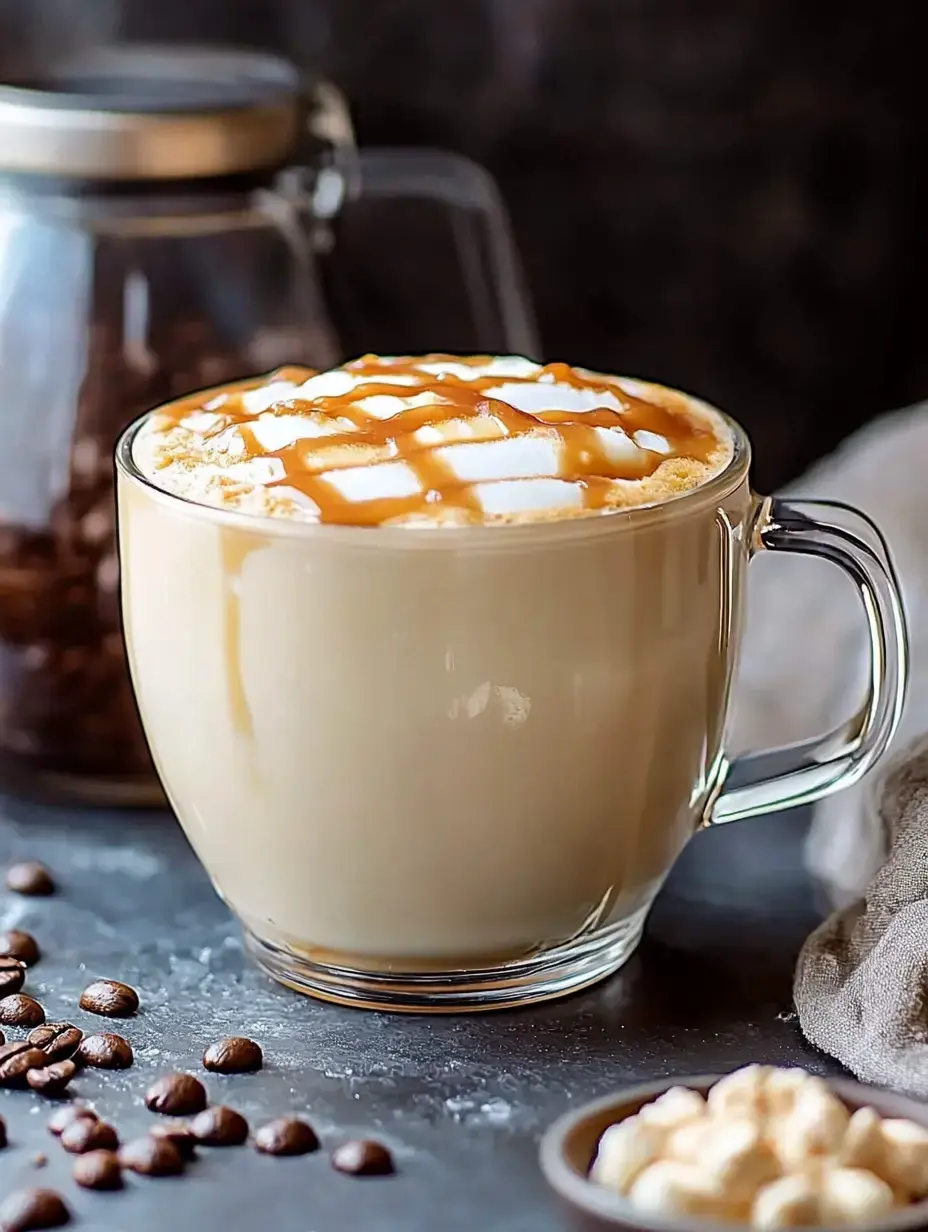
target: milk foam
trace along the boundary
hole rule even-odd
[[[486,410],[474,416],[441,418],[417,428],[413,440],[431,453],[451,482],[469,485],[472,500],[491,518],[580,509],[583,505],[583,478],[564,474],[563,444],[554,425],[544,423],[544,412],[569,412],[579,416],[596,409],[623,410],[622,383],[590,373],[581,374],[617,388],[579,388],[558,380],[540,365],[524,357],[506,356],[478,365],[440,358],[414,362],[416,371],[389,372],[390,359],[375,373],[339,368],[314,375],[305,381],[275,380],[237,395],[219,395],[200,408],[192,409],[167,430],[156,422],[135,442],[136,463],[158,486],[190,499],[260,510],[266,495],[276,506],[262,511],[318,521],[319,505],[287,483],[286,467],[275,454],[306,440],[316,443],[309,470],[343,500],[356,504],[412,498],[427,491],[413,465],[392,455],[390,445],[378,447],[363,439],[362,429],[329,402],[369,385],[375,393],[353,400],[353,409],[382,424],[419,407],[455,407],[454,390],[414,388],[449,375],[465,382],[498,377],[500,382],[481,389],[480,397],[488,399]],[[667,438],[643,429],[630,435],[616,425],[592,428],[600,453],[612,464],[634,468],[652,454],[668,457],[674,452]],[[493,408],[493,399],[540,419],[513,435]],[[247,448],[240,419],[222,413],[229,397],[237,397],[249,436]],[[442,507],[435,506],[434,521],[442,522]],[[338,437],[328,452],[325,437]],[[407,520],[422,523],[421,511]],[[614,480],[618,488],[636,480]],[[383,386],[396,386],[396,393],[384,393]],[[255,443],[266,453],[255,456]]]

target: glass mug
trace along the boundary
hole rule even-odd
[[[461,1011],[525,1004],[575,991],[616,971],[638,944],[649,908],[682,847],[699,827],[807,803],[858,779],[883,752],[899,720],[906,682],[906,632],[897,584],[884,542],[865,515],[834,503],[759,498],[750,488],[748,438],[731,420],[735,452],[723,471],[701,486],[664,503],[554,522],[430,529],[307,524],[206,507],[156,489],[133,463],[133,444],[144,418],[125,432],[116,451],[123,612],[131,673],[152,754],[174,809],[219,892],[244,923],[248,947],[265,971],[298,991],[354,1006],[407,1011]],[[733,787],[723,739],[743,622],[747,564],[763,550],[815,555],[840,566],[855,582],[870,630],[870,679],[860,711],[838,730],[778,752],[739,760]]]

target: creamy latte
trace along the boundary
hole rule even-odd
[[[262,962],[279,977],[324,995],[383,1006],[502,1004],[579,986],[620,963],[636,943],[648,907],[677,853],[702,818],[723,774],[721,740],[741,618],[742,577],[751,542],[746,444],[724,417],[687,396],[656,386],[523,358],[365,358],[319,375],[293,369],[161,407],[128,433],[117,454],[123,613],[132,675],[153,757],[180,820],[223,896],[237,911]]]
[[[193,397],[156,416],[135,444],[136,462],[159,487],[194,501],[255,513],[321,523],[434,526],[550,520],[660,502],[694,488],[720,471],[732,457],[732,435],[720,416],[674,392],[555,363],[542,366],[520,357],[456,357],[434,355],[417,358],[364,357],[327,372],[312,374],[300,369],[282,370],[259,383]]]

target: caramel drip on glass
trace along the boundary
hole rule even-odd
[[[668,458],[680,457],[708,465],[721,448],[717,434],[681,401],[671,406],[629,393],[621,384],[583,373],[564,363],[550,363],[527,377],[496,373],[465,379],[451,372],[439,376],[423,371],[420,364],[446,361],[477,368],[489,366],[492,358],[433,355],[418,358],[385,359],[368,355],[345,365],[343,370],[363,378],[359,385],[343,394],[306,399],[284,398],[261,413],[268,415],[316,414],[346,424],[344,431],[300,439],[275,451],[264,448],[249,424],[257,417],[242,403],[242,393],[280,379],[301,383],[313,374],[301,368],[282,369],[271,376],[213,391],[209,405],[222,419],[215,433],[236,424],[245,447],[236,462],[260,457],[277,458],[283,465],[283,476],[266,486],[285,486],[305,494],[318,508],[320,522],[376,526],[393,519],[426,515],[437,506],[483,516],[476,482],[462,480],[438,451],[462,443],[540,436],[555,442],[558,470],[533,477],[569,480],[580,486],[586,510],[601,509],[607,504],[615,481],[646,479]],[[404,463],[417,479],[421,491],[408,495],[360,500],[346,498],[325,476],[343,468],[392,461]],[[504,385],[551,386],[554,398],[557,385],[598,392],[618,400],[621,410],[605,405],[584,411],[548,410],[524,411],[486,392]],[[665,438],[669,454],[638,447],[633,458],[612,459],[596,429],[619,429],[630,438],[642,430]],[[424,395],[438,399],[425,405],[409,406],[385,419],[370,414],[360,403],[375,396],[410,399]],[[452,420],[472,424],[475,436],[457,436],[426,443],[415,438],[419,428],[439,426]],[[204,394],[165,407],[164,412],[174,424],[204,405]],[[380,377],[413,376],[416,384],[398,384]]]

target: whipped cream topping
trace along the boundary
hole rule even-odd
[[[321,374],[288,368],[261,380],[195,396],[155,412],[135,440],[135,464],[159,487],[190,500],[273,516],[361,525],[449,525],[568,517],[667,499],[700,484],[723,468],[733,452],[730,434],[723,421],[681,394],[560,364],[541,365],[521,357],[456,357],[435,355],[418,358],[365,357]]]

